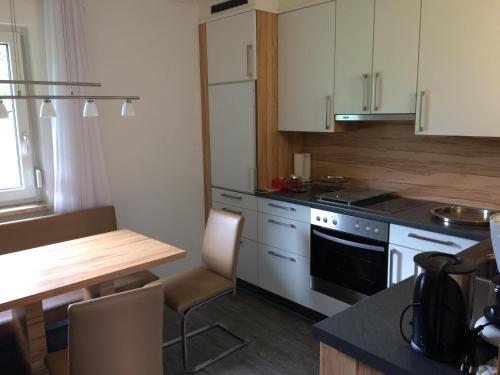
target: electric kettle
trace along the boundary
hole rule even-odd
[[[437,360],[445,362],[451,362],[460,359],[466,349],[472,314],[473,288],[476,265],[472,261],[453,255],[436,252],[426,252],[414,256],[416,268],[413,303],[405,308],[400,318],[400,329],[403,337],[415,351]],[[410,339],[406,338],[403,329],[403,320],[405,313],[413,307],[413,317],[411,322],[412,334]]]

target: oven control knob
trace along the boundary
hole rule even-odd
[[[375,228],[374,231],[375,234],[379,234],[379,232],[380,232],[378,228]]]
[[[355,229],[358,230],[360,229],[360,227],[359,223],[356,223],[355,225]]]
[[[326,223],[328,223],[328,219],[326,216],[324,219],[323,217],[323,222]]]
[[[333,225],[337,225],[338,223],[337,219],[334,217],[333,216],[332,221]]]
[[[320,221],[321,219],[320,215],[319,217],[318,215],[316,218],[316,221]]]
[[[365,230],[366,228],[366,231],[370,232],[368,231],[371,231],[371,227],[370,226],[366,226]]]

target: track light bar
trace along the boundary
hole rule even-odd
[[[29,99],[38,99],[43,100],[48,99],[52,100],[67,99],[83,99],[106,100],[140,100],[140,96],[106,96],[84,95],[12,95],[8,96],[0,96],[0,100],[4,100]]]
[[[74,86],[97,87],[101,87],[102,85],[101,83],[85,82],[78,82],[56,81],[46,81],[24,80],[0,80],[0,84],[21,85],[33,85],[56,86]]]

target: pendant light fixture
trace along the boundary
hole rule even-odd
[[[0,102],[0,119],[5,119],[9,118],[9,113],[5,105],[1,99]]]
[[[44,99],[41,105],[40,110],[40,118],[46,119],[51,118],[55,118],[56,116],[56,112],[51,99]]]
[[[67,99],[74,100],[85,100],[83,113],[83,117],[94,117],[99,116],[99,114],[95,100],[120,100],[124,101],[122,108],[122,117],[135,116],[135,110],[131,101],[140,100],[140,96],[105,96],[82,94],[75,95],[73,91],[73,87],[102,87],[101,83],[85,82],[71,82],[71,71],[69,51],[69,45],[66,27],[66,15],[65,2],[61,0],[61,11],[63,26],[63,32],[64,46],[66,54],[66,75],[67,81],[44,81],[17,79],[0,80],[0,85],[4,84],[12,86],[17,85],[16,94],[6,95],[0,95],[0,118],[8,118],[9,114],[2,100],[39,99],[43,100],[40,110],[40,118],[52,118],[56,117],[56,112],[53,104],[53,100]],[[20,53],[20,48],[17,37],[17,26],[14,0],[10,0],[10,12],[11,26],[13,38],[13,57],[17,72],[21,72]],[[35,95],[29,94],[30,88],[35,85],[50,86],[65,86],[71,88],[70,95]],[[19,85],[26,86],[28,93],[23,95]]]
[[[86,99],[86,100],[83,111],[83,117],[98,117],[99,115],[98,109],[94,99],[88,98],[90,99]]]
[[[135,116],[135,109],[133,103],[131,99],[126,99],[123,104],[122,107],[122,117],[131,117]]]

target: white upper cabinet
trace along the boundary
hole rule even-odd
[[[252,11],[206,23],[207,33],[207,50],[208,72],[208,84],[244,81],[257,78],[256,65],[256,11]]]
[[[337,0],[335,68],[335,114],[402,114],[415,113],[415,100],[417,77],[420,10],[420,0]]]
[[[416,134],[443,135],[500,136],[500,113],[497,102],[500,97],[500,24],[499,20],[500,8],[500,1],[496,0],[422,0],[421,34],[416,125]]]
[[[370,110],[370,91],[371,83],[370,79],[372,71],[373,41],[374,0],[337,0],[336,19],[335,82],[335,89],[334,110],[335,114],[368,114]]]
[[[334,126],[333,121],[334,54],[335,44],[335,2],[326,3],[281,14],[278,18],[278,79],[279,93],[278,114],[279,130],[290,131],[332,132]]]
[[[375,14],[372,80],[373,84],[372,97],[372,113],[388,114],[407,113],[415,113],[416,84],[417,80],[420,15],[420,0],[375,0]]]

